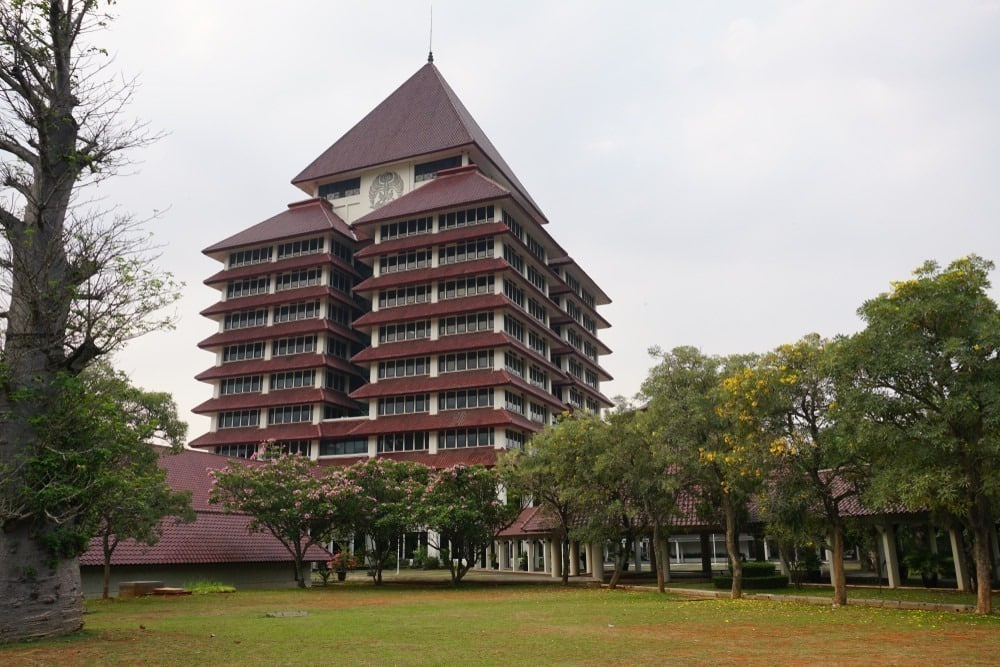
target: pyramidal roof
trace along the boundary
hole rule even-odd
[[[474,145],[537,211],[537,206],[501,155],[479,126],[432,62],[428,62],[292,180],[295,185],[336,176],[367,167],[460,147]]]

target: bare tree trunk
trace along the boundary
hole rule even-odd
[[[831,576],[834,589],[833,603],[842,606],[847,604],[847,599],[846,578],[844,564],[844,533],[842,525],[838,522],[835,522],[831,531],[833,539],[831,565]]]
[[[33,531],[25,522],[12,526],[8,523],[0,533],[0,552],[3,556],[3,566],[0,573],[0,643],[36,639],[78,631],[83,626],[83,600],[78,559],[54,559],[34,538]]]
[[[732,579],[731,598],[736,599],[741,598],[743,593],[743,577],[742,562],[738,544],[738,529],[735,508],[729,495],[724,493],[722,503],[725,519],[725,531],[726,545],[732,572]]]
[[[974,544],[973,551],[976,573],[976,590],[977,594],[976,613],[981,614],[989,614],[992,610],[992,578],[990,544],[989,530],[991,529],[991,525],[983,525],[982,521],[977,521],[973,531]]]
[[[109,600],[109,590],[112,552],[110,546],[110,537],[105,533],[102,537],[103,569],[102,600]]]

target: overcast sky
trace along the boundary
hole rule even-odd
[[[433,7],[434,62],[550,220],[549,232],[614,300],[602,313],[614,326],[601,336],[615,352],[601,361],[616,380],[603,386],[608,396],[636,394],[651,365],[648,348],[694,345],[711,354],[763,352],[814,331],[826,336],[858,331],[857,307],[930,258],[945,264],[970,252],[1000,261],[1000,1],[631,2],[508,0],[504,3],[434,0]],[[135,341],[116,361],[140,386],[173,393],[194,437],[206,431],[209,422],[188,412],[212,392],[192,377],[214,363],[196,344],[216,330],[199,312],[219,299],[202,281],[221,267],[200,250],[276,213],[305,196],[289,180],[425,63],[429,43],[430,1],[255,0],[122,1],[106,41],[116,55],[115,68],[142,82],[131,111],[168,136],[139,154],[139,173],[106,184],[100,193],[140,216],[167,210],[152,228],[163,249],[160,266],[186,282],[177,329]]]

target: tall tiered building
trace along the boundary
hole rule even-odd
[[[530,436],[565,410],[599,411],[611,404],[599,388],[609,378],[599,359],[610,352],[597,335],[609,325],[596,310],[610,299],[547,232],[547,219],[433,64],[429,62],[292,180],[312,198],[289,206],[288,210],[204,250],[225,267],[205,282],[220,290],[220,302],[202,312],[219,323],[219,331],[199,345],[215,354],[215,364],[197,377],[214,387],[214,396],[194,410],[212,417],[211,431],[190,444],[225,454],[250,455],[262,440],[333,463],[383,455],[438,464],[495,461],[496,449],[521,448]]]

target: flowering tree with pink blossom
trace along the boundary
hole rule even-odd
[[[429,478],[429,468],[421,464],[387,459],[369,459],[355,464],[345,470],[344,475],[349,482],[359,488],[356,509],[351,527],[352,532],[364,534],[371,548],[366,554],[368,568],[375,584],[381,584],[383,568],[401,536],[419,526],[418,511]]]
[[[305,587],[305,555],[310,547],[324,543],[347,528],[356,510],[360,489],[339,470],[323,469],[305,456],[287,454],[259,462],[235,461],[226,468],[212,472],[214,480],[209,502],[220,504],[226,513],[244,513],[251,516],[249,530],[259,532],[268,532],[281,542],[294,559],[296,581],[299,587]]]
[[[474,564],[485,555],[487,549],[501,531],[508,527],[518,515],[520,506],[503,502],[499,495],[502,487],[502,480],[497,470],[477,465],[471,466],[459,465],[433,472],[427,485],[420,513],[424,524],[440,536],[436,547],[449,549],[447,561],[453,584],[457,584]]]

